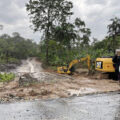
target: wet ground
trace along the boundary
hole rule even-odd
[[[7,83],[0,83],[0,103],[7,103],[20,101],[25,100],[47,99],[65,98],[73,96],[79,96],[91,94],[102,93],[110,92],[115,91],[119,91],[120,89],[119,83],[116,81],[111,80],[107,79],[102,79],[94,78],[94,79],[89,76],[83,76],[80,74],[75,75],[77,76],[71,76],[58,74],[55,72],[48,71],[43,69],[41,65],[41,62],[39,61],[35,58],[30,58],[26,60],[23,60],[21,65],[17,67],[17,68],[10,71],[11,72],[15,73],[16,77],[14,80]]]
[[[108,94],[103,94],[88,96],[79,97],[65,98],[57,99],[53,100],[41,101],[37,101],[25,102],[6,104],[1,104],[0,107],[0,120],[120,120],[120,94],[118,93],[110,93]]]
[[[21,66],[19,66],[15,69],[14,69],[11,71],[9,72],[12,72],[16,74],[17,76],[21,76],[25,74],[29,74],[32,78],[34,78],[39,82],[47,82],[47,83],[49,82],[56,81],[64,79],[67,79],[68,80],[72,78],[68,76],[66,76],[55,74],[48,72],[47,72],[43,69],[41,64],[43,64],[35,58],[30,58],[26,60],[23,60]]]

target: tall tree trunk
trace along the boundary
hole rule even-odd
[[[49,65],[49,38],[50,40],[49,35],[49,24],[46,32],[46,64]]]
[[[6,51],[6,60],[8,64],[8,51]]]
[[[114,34],[113,37],[113,49],[115,55],[116,45],[116,38]]]
[[[48,65],[49,64],[49,60],[48,56],[49,52],[48,54],[49,50],[49,42],[47,37],[46,44],[46,64]]]
[[[49,53],[49,38],[50,40],[49,36],[50,37],[49,33],[50,27],[50,7],[48,10],[48,21],[46,35],[46,64],[49,65],[49,55],[48,57]]]

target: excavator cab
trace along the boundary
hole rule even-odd
[[[95,68],[97,71],[106,72],[111,72],[109,73],[115,72],[115,70],[113,66],[112,57],[104,57],[100,58],[97,58],[95,64]]]

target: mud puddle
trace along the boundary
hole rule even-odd
[[[1,104],[0,107],[0,120],[120,120],[120,93],[110,93],[108,94],[101,94],[89,96],[80,97],[76,97],[68,98],[42,101],[38,101],[24,102],[9,104]]]

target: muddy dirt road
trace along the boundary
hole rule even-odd
[[[16,79],[8,83],[0,83],[0,103],[10,102],[14,102],[23,100],[27,100],[46,99],[61,98],[65,98],[73,96],[79,96],[89,94],[104,93],[112,91],[119,91],[120,89],[118,82],[106,79],[92,79],[88,76],[80,76],[82,75],[75,76],[61,75],[54,72],[48,72],[44,70],[41,66],[41,64],[38,60],[34,58],[30,58],[30,59],[23,61],[22,62],[21,66],[19,66],[15,69],[10,71],[10,72],[14,72],[16,75],[17,76]]]
[[[26,60],[22,62],[21,66],[20,66],[15,69],[10,71],[15,73],[17,77],[16,78],[16,79],[8,83],[0,83],[0,104],[0,116],[0,120],[120,120],[120,94],[117,93],[99,94],[96,93],[104,93],[112,91],[119,91],[120,89],[118,82],[106,79],[92,79],[88,76],[80,76],[82,75],[74,76],[60,75],[56,73],[52,72],[48,72],[44,70],[41,66],[41,63],[34,58]],[[94,95],[88,95],[89,94],[96,94]],[[82,97],[79,96],[84,96]]]
[[[70,79],[72,78],[68,76],[64,76],[56,74],[55,74],[48,72],[45,71],[42,67],[41,62],[40,62],[35,58],[30,58],[26,60],[24,60],[22,61],[22,65],[17,67],[18,68],[11,71],[13,72],[19,76],[21,76],[25,74],[29,74],[32,78],[34,78],[39,82],[43,82],[47,81],[48,82],[65,79]]]
[[[76,97],[68,98],[43,101],[42,100],[40,101],[13,103],[9,104],[1,104],[0,107],[0,120],[120,120],[120,94],[116,93],[110,93],[108,94],[101,94],[89,96],[80,97]]]

